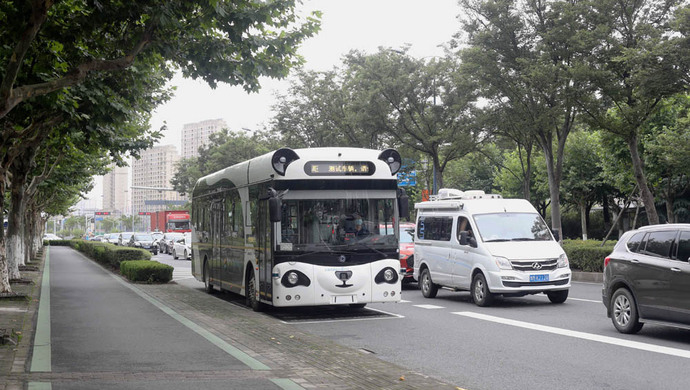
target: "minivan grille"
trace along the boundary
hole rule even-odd
[[[531,260],[511,261],[511,264],[514,270],[526,272],[543,271],[555,270],[557,267],[558,258],[542,260]]]

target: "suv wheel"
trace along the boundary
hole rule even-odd
[[[473,279],[471,287],[471,295],[475,304],[481,307],[489,306],[493,303],[494,295],[490,291],[484,275],[480,272],[475,275]]]
[[[425,268],[422,272],[420,278],[420,286],[422,293],[425,298],[432,298],[436,297],[438,290],[438,285],[434,284],[431,278],[428,268]]]
[[[625,288],[620,288],[613,293],[610,305],[611,316],[614,327],[621,333],[630,334],[637,333],[642,327],[644,323],[640,323],[635,300],[630,291]]]

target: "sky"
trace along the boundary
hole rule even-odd
[[[305,58],[305,70],[325,71],[341,65],[343,55],[354,49],[369,53],[376,53],[379,47],[398,49],[410,45],[409,55],[420,58],[444,55],[442,45],[448,42],[461,28],[457,18],[462,10],[455,0],[305,0],[296,8],[300,14],[307,14],[314,10],[322,10],[321,31],[304,43],[297,52]],[[268,125],[273,114],[271,108],[275,101],[275,93],[287,91],[290,79],[278,80],[265,78],[261,80],[262,90],[258,93],[248,94],[239,86],[220,85],[214,90],[200,80],[185,79],[178,75],[169,83],[177,87],[174,97],[152,113],[151,126],[155,129],[168,125],[164,135],[157,145],[174,144],[181,151],[181,133],[184,124],[197,122],[208,119],[224,119],[230,130],[262,129]],[[96,177],[93,189],[81,206],[88,208],[100,208],[102,199],[102,177]]]

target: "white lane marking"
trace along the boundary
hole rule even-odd
[[[413,306],[425,309],[441,309],[445,308],[445,307],[433,305],[427,304],[423,304],[425,305],[415,305]]]
[[[453,312],[452,314],[513,326],[528,329],[592,341],[635,349],[685,358],[690,358],[690,351],[686,350],[627,340],[611,337],[576,331],[541,325],[498,317],[470,312]]]
[[[406,300],[402,300],[401,298],[400,303],[410,303],[411,301]]]
[[[602,304],[602,301],[600,300],[591,300],[587,299],[573,298],[568,298],[568,300],[582,301],[585,302],[597,303]]]

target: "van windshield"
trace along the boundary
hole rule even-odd
[[[497,213],[493,214],[482,214],[473,216],[483,242],[520,241],[551,241],[553,238],[548,227],[539,214],[531,213]]]

